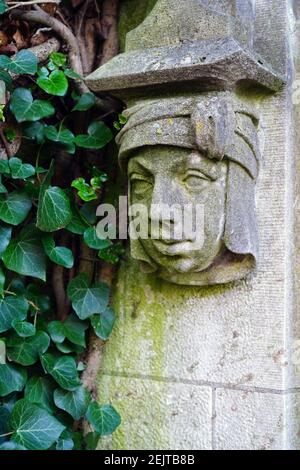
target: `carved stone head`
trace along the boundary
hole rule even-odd
[[[131,254],[140,264],[142,269],[174,283],[189,285],[204,285],[228,282],[243,278],[255,267],[258,250],[258,234],[255,207],[255,190],[261,157],[259,146],[259,119],[254,109],[236,97],[258,86],[261,93],[279,90],[285,81],[276,64],[270,65],[267,58],[256,53],[257,39],[254,34],[255,0],[158,0],[151,12],[139,26],[127,34],[125,52],[118,55],[88,77],[86,82],[94,92],[109,92],[126,103],[128,121],[118,136],[121,164],[128,174],[130,206],[138,204],[149,209],[140,213],[140,227],[148,233],[148,225],[156,225],[156,232],[151,230],[151,237],[145,237],[134,225],[131,234]],[[178,217],[173,214],[165,218],[165,212],[148,210],[153,206],[192,207],[191,218],[192,231],[178,238]],[[196,218],[199,205],[203,210],[203,217]]]
[[[139,236],[140,231],[132,232],[131,243],[131,255],[138,260],[143,271],[154,273],[158,276],[173,283],[189,285],[204,285],[230,282],[241,278],[248,274],[255,266],[258,248],[258,235],[255,208],[255,187],[261,158],[258,132],[259,120],[256,112],[229,92],[216,92],[184,98],[180,97],[140,101],[126,111],[128,120],[118,137],[120,163],[128,173],[130,205],[142,205],[148,210],[139,212],[139,226],[157,228],[150,236]],[[175,216],[176,209],[182,209],[181,214],[189,214],[191,231],[186,234],[182,229],[177,231],[177,224],[185,220]],[[158,210],[166,207],[175,208],[171,213]],[[196,216],[198,207],[202,208],[201,217]]]

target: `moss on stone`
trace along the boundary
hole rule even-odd
[[[140,0],[125,0],[121,2],[118,29],[119,31],[120,49],[123,53],[125,46],[126,34],[130,31],[138,26],[146,17],[150,12],[158,0],[145,0],[141,2]]]

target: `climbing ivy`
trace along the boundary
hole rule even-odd
[[[1,129],[9,147],[17,137],[25,143],[25,149],[0,161],[0,337],[6,348],[6,363],[0,364],[0,450],[39,450],[50,449],[65,450],[95,448],[100,437],[112,433],[120,423],[120,416],[110,404],[101,405],[93,399],[79,378],[84,368],[84,358],[88,331],[93,330],[100,339],[107,340],[113,328],[115,316],[109,304],[109,286],[102,282],[93,282],[86,273],[74,275],[75,258],[71,248],[63,244],[64,236],[79,237],[86,246],[94,250],[99,259],[116,262],[122,250],[120,246],[97,237],[95,225],[95,207],[108,176],[96,166],[89,166],[78,160],[78,149],[100,150],[114,138],[111,129],[103,122],[96,119],[87,122],[86,131],[77,133],[74,123],[95,106],[95,97],[92,93],[76,94],[75,87],[78,75],[69,68],[66,55],[60,52],[53,52],[44,64],[39,65],[36,55],[27,50],[22,50],[12,57],[0,54],[0,80],[5,83],[7,102],[0,110]],[[52,289],[51,269],[56,265],[70,273],[66,294],[72,306],[71,313],[64,318],[57,318],[55,304],[51,295]],[[63,155],[65,168],[72,168],[73,162],[77,162],[77,168],[84,167],[85,174],[73,178],[61,166],[59,155]],[[80,422],[83,418],[90,424],[92,431],[84,436]],[[0,2],[0,13],[5,11],[5,2]],[[125,121],[121,116],[118,127]]]

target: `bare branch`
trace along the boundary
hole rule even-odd
[[[1,151],[1,157],[0,159],[5,160],[9,159],[12,155],[6,138],[4,134],[2,126],[0,126],[0,137],[4,147],[6,154],[7,155],[3,155]]]
[[[43,9],[38,8],[38,10],[25,12],[26,11],[16,10],[11,12],[12,18],[20,19],[25,21],[43,24],[49,27],[57,34],[67,43],[69,50],[68,54],[69,58],[70,65],[73,70],[80,75],[83,74],[81,58],[77,40],[72,31],[65,25],[60,21],[50,15],[42,10]],[[88,92],[88,87],[84,83],[77,81],[76,82],[77,87],[81,93]]]
[[[29,48],[27,50],[35,54],[37,58],[39,63],[44,61],[47,60],[51,53],[54,52],[58,51],[60,48],[60,41],[53,37],[41,44],[40,45]],[[12,73],[11,75],[14,80],[18,78],[19,74]]]
[[[103,45],[103,48],[101,62],[101,66],[107,62],[117,54],[119,49],[118,35],[117,26],[117,19],[119,3],[119,0],[105,0],[103,5],[102,22],[101,22],[104,35],[106,39]]]
[[[10,15],[14,18],[30,22],[43,24],[49,27],[66,42],[69,50],[68,54],[70,66],[75,72],[82,76],[83,74],[83,70],[81,57],[77,39],[71,30],[61,22],[44,11],[35,4],[35,11],[29,11],[13,10]],[[113,109],[113,100],[104,100],[97,97],[96,106],[103,110]],[[78,92],[82,94],[90,91],[86,84],[79,80],[74,80]]]
[[[36,55],[38,62],[42,62],[48,59],[48,58],[52,52],[56,52],[60,49],[61,45],[59,40],[53,37],[41,44],[27,49],[28,50]]]
[[[57,4],[57,5],[60,4],[61,0],[28,0],[30,1],[12,2],[14,1],[7,2],[7,5],[12,5],[5,11],[10,11],[10,10],[24,6],[26,6],[36,4],[48,3]]]

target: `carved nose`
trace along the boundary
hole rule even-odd
[[[170,207],[175,204],[183,205],[187,202],[181,193],[180,189],[177,185],[175,186],[174,182],[170,179],[163,178],[157,181],[156,181],[153,189],[152,198],[152,202],[151,200],[152,205],[161,205],[159,206],[165,205]]]
[[[174,185],[174,182],[166,179],[163,179],[158,182],[156,182],[153,191],[151,205],[151,209],[149,215],[149,220],[152,232],[152,238],[167,240],[177,238],[176,231],[178,220],[182,220],[181,210],[183,209],[185,203],[187,202],[182,194],[181,195],[180,187]]]

